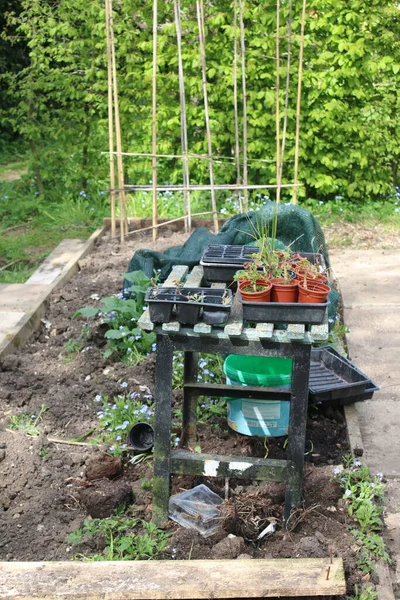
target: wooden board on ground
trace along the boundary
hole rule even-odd
[[[11,598],[15,600],[41,599],[74,600],[150,600],[227,598],[300,597],[332,596],[344,594],[346,590],[342,559],[336,557],[331,564],[329,557],[322,559],[258,559],[240,560],[151,561],[91,562],[87,563],[71,562],[0,562],[0,598]]]

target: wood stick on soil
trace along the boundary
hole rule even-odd
[[[233,93],[234,107],[235,129],[235,161],[237,176],[237,183],[240,185],[241,181],[240,148],[239,135],[238,99],[237,73],[238,53],[237,24],[237,0],[234,0],[234,47],[233,70]],[[240,212],[243,212],[242,197],[238,190],[239,208]]]
[[[186,218],[185,214],[184,216],[177,218],[172,219],[156,225],[155,227],[159,228],[163,226],[167,225],[171,223],[186,219]],[[137,233],[149,230],[154,228],[153,224],[152,226],[145,227],[143,228],[130,231],[127,235],[131,235]],[[197,213],[190,215],[193,217],[202,215],[213,214],[212,211],[206,211],[208,212]]]
[[[289,0],[288,6],[287,37],[287,53],[286,76],[285,95],[284,116],[283,123],[282,138],[280,168],[280,181],[282,181],[284,160],[286,139],[287,130],[288,112],[289,102],[290,80],[291,51],[291,44],[292,22],[292,0]]]
[[[306,0],[303,0],[301,23],[300,45],[299,56],[298,79],[297,97],[296,114],[296,123],[295,146],[294,176],[294,183],[298,184],[298,174],[299,152],[300,128],[301,95],[302,81],[303,65],[304,43],[305,20],[306,12]],[[293,189],[292,204],[298,204],[297,195],[297,189],[296,187]]]
[[[12,266],[13,265],[20,262],[24,260],[24,259],[20,258],[22,259],[17,259],[5,265],[0,268],[0,272],[5,270]]]
[[[107,47],[107,71],[108,93],[108,121],[109,143],[109,157],[110,179],[110,188],[111,224],[111,234],[114,239],[116,236],[116,221],[115,198],[115,177],[114,154],[114,137],[113,114],[113,93],[112,70],[111,44],[110,35],[110,31],[109,0],[105,0],[106,39]]]
[[[245,36],[243,14],[243,0],[239,0],[240,26],[241,54],[241,64],[243,107],[243,184],[247,186],[248,177],[247,156],[247,103],[246,74],[245,51]],[[244,188],[244,210],[248,212],[248,197],[247,188]]]
[[[65,440],[57,438],[48,437],[47,440],[51,443],[56,443],[69,445],[88,446],[95,446],[95,444],[84,442],[79,442],[67,440]]]
[[[156,240],[157,236],[157,230],[156,226],[158,221],[157,192],[157,158],[156,154],[157,150],[157,36],[158,14],[158,5],[157,0],[153,0],[153,63],[152,86],[152,155],[152,182],[153,204],[153,240]]]
[[[181,130],[182,161],[183,175],[183,184],[186,188],[184,191],[184,211],[187,216],[185,220],[185,232],[191,229],[191,201],[189,185],[190,185],[189,172],[188,146],[187,125],[186,100],[185,91],[183,65],[182,54],[182,36],[180,16],[180,0],[174,0],[174,6],[176,30],[177,39],[178,55],[179,88],[180,98]]]
[[[124,179],[122,157],[122,150],[121,133],[119,107],[118,91],[116,67],[115,46],[113,22],[113,15],[112,0],[109,0],[109,22],[111,47],[112,69],[113,91],[116,138],[117,156],[117,168],[118,178],[119,196],[120,218],[120,228],[121,242],[123,242],[126,229],[126,209],[125,202]]]
[[[202,78],[204,102],[205,118],[207,139],[209,160],[209,174],[210,180],[211,200],[213,215],[214,229],[214,233],[218,233],[219,227],[217,213],[213,171],[212,150],[212,143],[209,113],[206,67],[205,40],[204,13],[203,0],[196,0],[196,6],[199,34],[199,39],[201,59],[202,69]]]
[[[280,103],[279,99],[280,85],[280,41],[279,37],[280,21],[280,0],[277,0],[276,5],[276,181],[277,185],[276,192],[276,203],[280,204],[280,173],[281,169],[280,164]]]

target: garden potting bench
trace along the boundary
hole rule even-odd
[[[224,328],[199,323],[192,327],[184,327],[175,322],[155,326],[151,321],[147,309],[137,324],[145,331],[154,330],[157,336],[157,350],[155,380],[155,425],[153,499],[153,520],[160,526],[167,524],[171,474],[189,474],[201,476],[230,477],[251,480],[273,480],[286,484],[284,518],[286,523],[292,510],[300,505],[302,495],[304,458],[311,346],[313,341],[325,341],[328,336],[327,320],[321,325],[310,326],[291,324],[284,330],[276,329],[272,323],[259,323],[251,328],[243,322],[241,305],[236,299],[229,318]],[[287,400],[291,402],[288,433],[287,460],[196,453],[186,448],[196,445],[196,414],[197,398],[203,395],[264,400]],[[201,384],[197,382],[198,352],[224,355],[235,354],[289,358],[293,360],[291,389],[213,384]],[[184,351],[184,384],[183,413],[181,449],[171,450],[171,432],[173,351]],[[182,287],[194,287],[202,285],[203,271],[201,266],[193,268]],[[176,266],[164,284],[166,287],[177,281],[183,281],[188,272],[188,267]],[[218,288],[222,284],[212,284]]]

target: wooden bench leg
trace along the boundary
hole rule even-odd
[[[183,407],[182,430],[182,446],[186,447],[187,445],[194,446],[197,441],[197,406],[198,400],[197,396],[189,391],[184,384],[183,397]],[[184,383],[193,383],[197,382],[198,366],[198,352],[185,351],[184,356]]]
[[[293,344],[295,348],[293,359],[292,386],[292,393],[288,433],[288,441],[287,454],[288,466],[286,490],[285,497],[284,520],[286,524],[292,510],[300,506],[302,498],[304,455],[307,417],[309,377],[311,350],[311,346],[307,344]]]
[[[152,519],[159,527],[165,527],[168,522],[168,507],[170,492],[170,470],[171,436],[172,390],[173,345],[167,335],[157,335],[157,351],[155,377],[155,416],[154,439],[154,467],[153,490],[153,514]]]

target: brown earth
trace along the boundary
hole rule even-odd
[[[126,381],[130,392],[139,391],[140,385],[154,390],[154,353],[138,366],[129,366],[103,357],[104,341],[102,333],[94,329],[84,351],[69,356],[64,345],[71,339],[80,340],[82,321],[71,318],[77,309],[97,302],[92,296],[106,297],[121,291],[121,277],[135,249],[144,247],[162,249],[184,242],[185,235],[166,232],[154,245],[148,237],[130,238],[124,246],[107,236],[101,240],[92,255],[82,261],[80,273],[62,288],[52,294],[43,327],[20,352],[4,358],[0,365],[0,560],[67,560],[74,552],[89,553],[102,550],[102,540],[95,540],[73,548],[67,541],[67,535],[80,527],[85,517],[108,516],[117,505],[132,503],[130,511],[144,519],[151,519],[151,493],[141,487],[143,479],[151,479],[151,466],[147,463],[135,466],[124,461],[122,468],[105,453],[107,448],[61,442],[84,435],[98,425],[96,394],[111,396],[119,394],[121,381]],[[344,557],[350,589],[361,578],[354,566],[358,549],[347,527],[348,520],[339,485],[332,481],[333,467],[348,450],[344,418],[338,409],[313,410],[308,418],[304,506],[293,518],[290,534],[282,529],[283,492],[278,484],[266,483],[245,485],[243,481],[230,480],[230,498],[226,505],[222,530],[208,539],[170,522],[169,529],[172,534],[164,558],[235,558],[244,554],[254,557],[325,557],[331,552]],[[263,440],[238,435],[228,428],[224,418],[219,417],[212,425],[199,427],[199,440],[202,450],[248,456],[265,456]],[[10,417],[21,411],[38,414],[42,405],[47,407],[40,424],[40,437],[27,437],[23,432],[7,430]],[[173,492],[191,487],[202,481],[224,498],[225,481],[188,477],[174,477]],[[277,521],[277,533],[261,543],[251,541],[271,516]],[[279,458],[285,455],[282,438],[269,441],[269,458]],[[177,404],[181,395],[178,391],[174,398]]]

